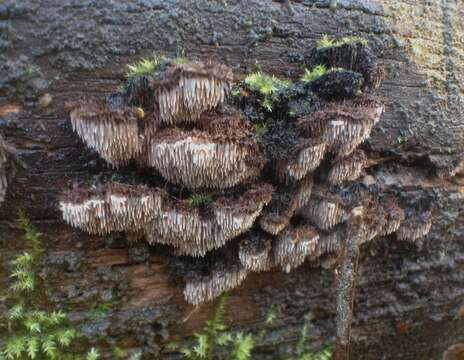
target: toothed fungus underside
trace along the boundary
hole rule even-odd
[[[400,239],[416,241],[431,229],[430,213],[408,209],[405,216],[398,199],[362,185],[360,179],[369,166],[368,155],[358,147],[367,140],[385,108],[382,100],[367,93],[370,88],[378,86],[383,76],[383,68],[365,42],[349,41],[316,48],[309,63],[344,68],[306,77],[303,81],[292,83],[259,72],[234,85],[240,89],[228,97],[234,78],[228,66],[213,63],[164,61],[161,66],[134,67],[123,92],[115,92],[104,100],[81,101],[74,104],[70,115],[73,129],[85,143],[116,169],[132,164],[152,171],[144,181],[100,183],[89,189],[78,188],[62,196],[60,205],[64,221],[91,234],[104,234],[123,231],[142,234],[148,243],[165,245],[186,270],[184,296],[188,302],[197,305],[213,299],[225,291],[238,287],[249,273],[281,269],[287,273],[309,259],[313,265],[334,267],[349,238],[356,237],[357,247],[379,235],[397,234]],[[299,112],[299,116],[286,117],[288,103],[293,105],[303,97],[310,98],[311,106]],[[352,226],[352,209],[360,209],[360,224]],[[245,110],[250,104],[267,107],[267,112]],[[0,176],[5,158],[0,147]],[[310,87],[322,94],[325,100],[319,100]],[[200,271],[193,263],[202,265]]]

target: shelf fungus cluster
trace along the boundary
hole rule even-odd
[[[8,182],[10,181],[14,174],[16,170],[15,165],[15,152],[12,146],[7,144],[7,143],[0,134],[0,206],[5,199],[8,186]]]
[[[234,84],[232,73],[226,66],[212,63],[166,61],[146,73],[133,75],[121,90],[102,100],[80,101],[70,110],[73,128],[87,146],[100,154],[109,164],[123,172],[143,168],[136,180],[96,184],[90,189],[76,188],[63,196],[60,204],[64,221],[91,234],[105,234],[122,231],[139,234],[150,244],[168,249],[178,272],[185,280],[184,296],[188,302],[197,305],[213,299],[225,291],[238,287],[250,272],[261,272],[273,269],[288,272],[309,260],[325,267],[335,266],[349,239],[356,238],[356,247],[378,236],[385,236],[397,232],[398,238],[415,241],[430,230],[430,215],[402,209],[403,203],[393,195],[361,181],[364,172],[369,170],[368,152],[360,148],[378,122],[384,109],[384,101],[367,93],[378,86],[383,75],[382,68],[365,44],[335,46],[313,53],[314,60],[326,65],[346,68],[309,84],[304,81],[286,81],[258,73]],[[356,73],[356,91],[337,88],[336,81],[343,87],[350,73]]]

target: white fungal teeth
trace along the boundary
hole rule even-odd
[[[109,184],[101,191],[91,191],[87,198],[71,198],[60,201],[60,208],[62,212],[64,221],[91,234],[107,234],[114,231],[133,231],[142,230],[146,224],[152,221],[154,215],[159,211],[160,205],[160,197],[152,191],[142,186],[133,186],[118,184]]]
[[[312,258],[317,258],[324,255],[331,253],[338,254],[342,247],[345,239],[345,227],[341,226],[336,228],[331,230],[331,231],[320,234],[320,238],[317,244],[315,252]]]
[[[296,227],[289,227],[280,234],[273,247],[273,264],[282,268],[282,270],[288,273],[293,269],[301,265],[308,256],[314,254],[319,236],[314,228],[308,225],[300,225]]]
[[[303,208],[300,212],[300,214],[321,229],[326,230],[346,220],[347,213],[341,204],[335,200],[326,199],[317,197],[309,199],[309,204]]]
[[[259,223],[261,228],[268,233],[274,235],[278,234],[288,225],[291,218],[295,213],[307,204],[310,198],[313,182],[311,177],[308,177],[297,184],[291,192],[286,191],[273,193],[277,198],[283,196],[287,201],[276,201],[277,203],[273,205],[271,201],[270,209],[260,218]]]
[[[301,139],[302,142],[301,149],[295,159],[288,161],[281,161],[277,166],[277,171],[280,178],[287,182],[300,180],[317,168],[325,155],[326,147],[326,143],[319,139],[311,140],[305,140]]]
[[[210,67],[202,63],[197,63],[186,65],[175,65],[167,76],[167,80],[163,80],[164,83],[169,82],[169,85],[158,86],[155,82],[155,98],[157,99],[159,111],[159,120],[165,124],[172,125],[181,122],[196,122],[204,112],[212,109],[222,103],[229,92],[231,87],[232,79],[230,70],[221,65]]]
[[[212,300],[216,298],[226,291],[233,289],[240,285],[246,277],[248,271],[239,264],[232,265],[228,264],[223,266],[213,266],[208,276],[187,280],[187,281],[184,291],[184,296],[187,302],[194,305],[198,305]]]
[[[328,179],[330,184],[334,185],[338,185],[343,183],[347,181],[353,181],[359,178],[362,174],[362,172],[367,163],[367,158],[365,154],[362,150],[357,150],[352,154],[340,159],[335,159],[329,172]]]
[[[399,228],[397,232],[398,239],[413,242],[418,242],[419,239],[425,236],[429,233],[432,224],[430,212],[426,212],[419,214],[414,214],[407,216],[405,220]]]
[[[259,222],[261,229],[270,234],[275,235],[279,234],[289,223],[290,219],[288,216],[270,212],[265,214],[260,218]]]
[[[271,250],[271,240],[265,237],[261,237],[259,236],[250,236],[241,241],[239,247],[239,251],[238,255],[241,263],[248,271],[258,272],[271,270],[270,269],[272,265]]]
[[[211,140],[207,137],[202,137],[191,135],[187,132],[180,132],[177,136],[165,139],[159,138],[152,141],[148,158],[148,163],[159,171],[164,178],[176,184],[181,184],[190,188],[228,188],[246,180],[257,176],[261,167],[259,163],[253,163],[249,160],[257,154],[248,146],[242,146],[234,142],[218,142]]]
[[[315,113],[308,117],[301,119],[299,125],[300,129],[305,129],[311,133],[313,137],[318,136],[322,137],[322,141],[327,144],[331,151],[341,157],[349,155],[363,142],[369,137],[373,127],[379,120],[384,108],[379,102],[367,102],[363,105],[357,105],[356,100],[352,102],[347,102],[328,106],[324,109]]]
[[[242,197],[233,202],[225,200],[218,200],[212,204],[212,216],[208,217],[202,215],[197,208],[189,209],[176,208],[175,204],[162,204],[159,213],[154,218],[152,222],[145,227],[146,240],[151,243],[161,243],[174,246],[178,254],[194,256],[203,256],[209,251],[221,247],[228,241],[238,236],[252,227],[256,219],[262,211],[264,205],[269,201],[272,190],[270,186],[261,184],[260,189],[253,187],[242,195]]]
[[[381,235],[388,235],[393,233],[397,231],[404,220],[405,216],[404,211],[400,208],[395,200],[391,199],[386,199],[388,200],[384,200],[384,207],[386,222],[384,228],[380,232]]]
[[[236,237],[251,228],[254,222],[261,212],[264,205],[269,201],[272,190],[270,186],[261,184],[261,188],[253,187],[245,193],[235,202],[219,199],[212,206],[212,217],[207,217],[202,214],[199,209],[173,200],[169,200],[166,193],[161,190],[151,190],[142,186],[135,186],[118,184],[117,186],[109,184],[103,191],[94,191],[77,199],[69,198],[60,202],[60,207],[65,221],[71,225],[92,234],[105,234],[115,231],[133,231],[144,230],[148,242],[167,244],[176,247],[179,253],[194,256],[204,256],[206,252],[224,245],[227,241]]]
[[[81,106],[71,112],[70,117],[73,129],[86,144],[90,148],[98,152],[101,157],[116,168],[127,164],[142,152],[143,139],[139,134],[136,114],[130,107],[123,110],[110,110],[104,105],[96,103],[88,103]]]

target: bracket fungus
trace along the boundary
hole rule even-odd
[[[258,176],[264,163],[257,154],[257,145],[244,123],[235,115],[212,120],[208,123],[208,127],[204,130],[183,130],[176,128],[168,129],[159,133],[157,137],[151,141],[148,157],[148,164],[158,170],[163,177],[173,183],[183,185],[193,189],[200,188],[228,188]]]
[[[207,274],[190,274],[186,281],[186,285],[184,291],[184,295],[189,304],[198,305],[214,299],[221,295],[223,293],[240,285],[246,277],[248,272],[238,261],[231,260],[227,258],[223,258],[221,259],[216,259],[207,270]]]
[[[310,200],[307,206],[304,207],[300,212],[301,215],[316,225],[319,229],[327,230],[346,220],[347,212],[343,205],[336,197],[332,196],[328,197],[314,196]]]
[[[362,174],[364,168],[367,164],[367,158],[365,154],[362,150],[356,150],[351,154],[345,157],[340,159],[336,159],[332,162],[332,166],[329,172],[328,176],[328,180],[331,185],[339,185],[345,182],[353,181],[359,178]]]
[[[284,160],[280,160],[277,164],[276,168],[278,175],[283,181],[288,182],[299,180],[303,178],[318,167],[324,157],[326,149],[326,143],[319,138],[313,139],[307,139],[301,138],[297,147],[294,151],[297,155],[293,158]]]
[[[16,170],[15,165],[15,152],[14,148],[5,141],[0,134],[0,206],[5,199],[8,186],[8,183],[13,176]]]
[[[161,208],[161,197],[157,191],[142,185],[129,185],[117,183],[110,183],[94,189],[86,189],[78,188],[64,195],[60,202],[60,206],[64,221],[74,227],[79,228],[91,234],[107,234],[114,231],[133,231],[142,230],[144,225],[153,219],[154,214],[158,213]]]
[[[106,234],[117,230],[138,234],[151,244],[163,244],[178,261],[186,261],[184,297],[190,304],[200,305],[239,285],[249,272],[259,272],[277,268],[287,272],[301,265],[306,259],[332,269],[346,253],[346,245],[359,246],[377,236],[398,232],[398,238],[415,240],[427,232],[431,225],[421,216],[410,221],[415,226],[403,227],[404,213],[394,196],[384,196],[387,190],[363,185],[359,178],[368,163],[369,152],[359,149],[385,110],[383,100],[365,93],[372,87],[376,87],[382,78],[382,68],[365,44],[350,44],[315,51],[313,60],[332,67],[345,67],[331,71],[314,80],[313,76],[318,71],[308,72],[306,78],[293,82],[260,73],[249,75],[245,80],[234,85],[230,68],[220,64],[166,60],[149,62],[143,72],[133,67],[132,76],[121,91],[111,94],[106,100],[79,102],[70,113],[73,128],[86,144],[115,168],[133,164],[138,167],[150,167],[154,171],[138,174],[139,183],[106,183],[89,190],[77,188],[62,198],[60,204],[64,221],[91,234]],[[353,209],[360,209],[359,223],[353,223]],[[200,269],[189,265],[200,264]]]
[[[260,184],[252,187],[237,199],[224,197],[218,199],[209,206],[205,213],[182,200],[176,201],[168,198],[166,194],[163,198],[159,213],[155,215],[153,221],[147,224],[144,230],[148,243],[161,243],[175,247],[178,254],[194,256],[203,256],[209,251],[221,247],[228,241],[236,237],[251,228],[265,205],[269,202],[272,189],[269,185]]]
[[[294,214],[308,203],[311,195],[313,181],[311,177],[307,177],[294,186],[289,187],[276,190],[273,194],[272,200],[267,207],[266,211],[261,215],[259,223],[261,228],[266,232],[273,235],[278,235],[289,223]]]
[[[345,156],[351,153],[363,142],[369,137],[373,127],[379,120],[384,108],[384,106],[380,99],[369,97],[357,99],[338,103],[332,103],[327,105],[322,109],[308,116],[300,118],[298,126],[298,131],[300,136],[319,136],[330,146],[330,151],[341,156]]]
[[[412,210],[406,214],[404,223],[399,227],[397,231],[397,235],[400,240],[404,240],[412,242],[416,242],[428,234],[431,228],[432,223],[431,214],[429,211],[418,213]]]
[[[90,148],[98,152],[101,157],[116,168],[127,164],[141,154],[143,147],[143,137],[139,135],[139,128],[136,108],[129,107],[117,108],[113,108],[104,102],[90,101],[75,104],[74,108],[70,114],[70,118],[73,129],[86,144]]]
[[[232,72],[227,66],[209,62],[205,63],[199,62],[189,62],[185,64],[168,63],[164,72],[150,83],[150,86],[153,91],[155,99],[155,117],[159,118],[160,122],[171,125],[181,122],[196,122],[204,112],[212,109],[223,102],[229,91],[233,80]]]
[[[247,270],[256,272],[267,271],[272,267],[272,242],[270,238],[259,234],[253,234],[240,241],[238,256],[241,263]]]
[[[303,224],[295,227],[291,226],[287,228],[279,235],[273,248],[273,261],[275,265],[279,265],[283,271],[287,272],[301,265],[308,256],[315,252],[318,239],[319,239],[319,235],[313,226]]]

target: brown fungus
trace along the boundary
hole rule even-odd
[[[184,296],[187,302],[194,305],[198,305],[212,300],[216,298],[226,291],[233,289],[239,286],[246,277],[247,271],[242,265],[237,262],[234,263],[226,260],[217,260],[210,268],[208,274],[191,277],[187,279],[184,291]]]
[[[403,240],[409,241],[415,243],[420,239],[428,234],[431,228],[432,222],[431,216],[431,212],[427,211],[428,212],[416,213],[412,211],[406,216],[405,220],[396,232],[398,239]]]
[[[159,211],[151,222],[144,229],[147,241],[151,243],[160,243],[174,246],[178,254],[194,256],[204,256],[206,252],[221,247],[228,241],[238,236],[251,228],[264,207],[270,200],[272,187],[265,184],[253,186],[237,199],[231,198],[220,198],[212,203],[206,213],[195,207],[189,205],[187,201],[169,199],[165,194],[163,198]]]
[[[331,152],[335,153],[342,157],[350,154],[363,142],[369,137],[373,127],[379,120],[384,108],[383,103],[378,99],[371,97],[365,97],[359,99],[329,104],[322,109],[308,116],[300,118],[297,129],[299,136],[308,137],[321,137],[323,141],[327,143]]]
[[[283,271],[288,272],[302,264],[306,258],[315,252],[316,247],[319,236],[316,230],[311,225],[299,225],[295,227],[290,226],[280,233],[277,239],[273,245],[273,264],[281,267]]]
[[[345,182],[349,181],[353,181],[359,178],[362,174],[363,170],[367,164],[367,158],[365,154],[362,150],[357,150],[349,155],[345,157],[340,159],[336,159],[332,162],[330,170],[328,176],[329,183],[332,185],[339,185]]]
[[[271,251],[272,245],[271,239],[270,239],[263,235],[257,234],[253,234],[246,237],[240,242],[238,255],[241,263],[248,271],[260,272],[270,270],[272,263]]]
[[[91,101],[81,103],[71,111],[70,116],[73,129],[86,144],[90,148],[94,150],[104,159],[116,168],[126,165],[132,160],[140,156],[143,149],[143,136],[139,135],[137,112],[136,108],[127,107],[121,108],[112,108],[103,102]]]
[[[383,199],[382,204],[383,208],[385,212],[386,220],[385,226],[383,228],[380,233],[382,235],[387,235],[391,234],[395,232],[399,229],[401,224],[404,220],[405,216],[404,212],[399,206],[396,200],[392,198],[386,198],[388,199]]]
[[[231,87],[233,80],[232,72],[227,66],[219,64],[196,62],[184,64],[171,63],[167,65],[166,69],[163,75],[160,79],[153,80],[150,85],[154,93],[155,103],[155,114],[159,122],[171,125],[182,122],[196,122],[204,112],[212,109],[224,101]]]
[[[313,139],[299,138],[299,144],[295,150],[296,154],[294,158],[278,161],[276,167],[279,178],[283,181],[289,183],[293,181],[301,180],[318,167],[324,157],[326,149],[326,144],[322,139],[318,138]]]
[[[300,212],[302,216],[310,221],[319,228],[325,230],[329,229],[338,224],[346,220],[347,213],[343,205],[335,198],[326,198],[318,196],[313,196],[308,203]]]
[[[270,203],[259,220],[260,226],[266,232],[273,235],[277,235],[289,224],[290,220],[295,213],[307,204],[310,198],[313,184],[312,177],[308,176],[308,177],[300,181],[295,186],[284,188],[274,192]]]
[[[193,188],[228,188],[247,180],[257,177],[264,163],[258,155],[256,141],[251,137],[247,128],[237,115],[213,120],[209,124],[206,130],[184,130],[176,128],[168,129],[158,134],[156,138],[152,139],[148,156],[148,164],[158,170],[163,177],[171,182]],[[218,131],[223,129],[228,123],[229,127],[227,131]]]
[[[145,225],[149,223],[160,210],[161,202],[161,198],[157,192],[145,186],[139,185],[134,186],[116,183],[109,183],[98,189],[76,189],[65,195],[60,201],[60,207],[64,221],[73,226],[92,234],[107,234],[114,231],[131,231],[142,230]]]
[[[326,255],[333,254],[338,255],[343,246],[345,240],[346,234],[346,228],[344,223],[333,228],[328,231],[319,231],[320,237],[318,241],[314,253],[310,257],[311,261],[316,261],[320,258]]]

